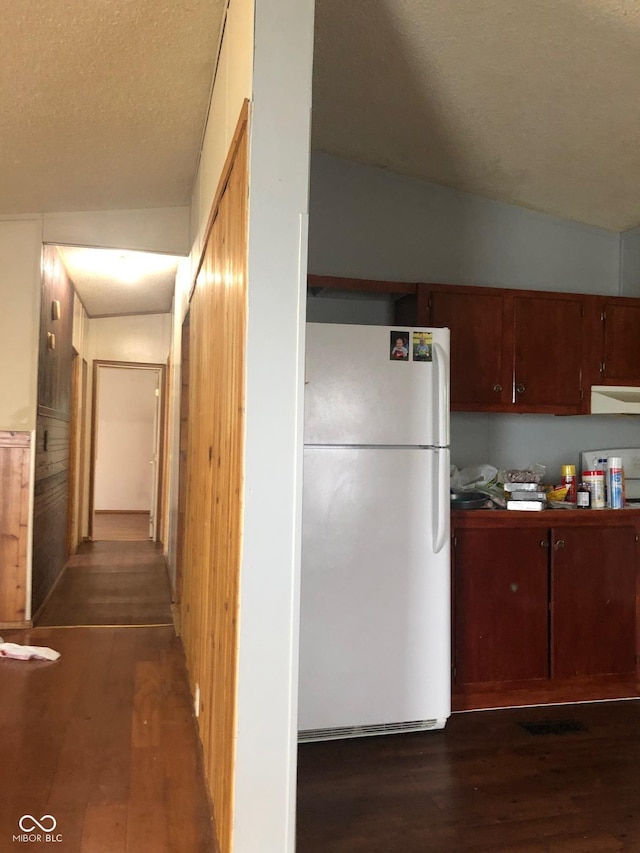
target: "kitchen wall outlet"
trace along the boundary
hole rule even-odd
[[[194,700],[194,709],[195,717],[198,718],[200,709],[200,688],[198,683],[195,687]]]

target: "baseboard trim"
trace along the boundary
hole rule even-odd
[[[24,621],[8,622],[0,622],[0,630],[20,630],[29,629],[33,628],[32,620],[22,620]]]
[[[94,510],[94,514],[108,514],[112,515],[117,514],[123,514],[132,515],[134,514],[147,515],[151,514],[149,510],[125,510],[121,509],[117,510],[98,510]]]

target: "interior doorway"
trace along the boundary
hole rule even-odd
[[[94,366],[89,536],[93,540],[157,540],[161,528],[162,486],[161,481],[163,445],[163,408],[165,365],[154,364],[95,361]]]

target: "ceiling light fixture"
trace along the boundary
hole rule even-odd
[[[125,284],[134,284],[145,276],[161,274],[175,270],[177,258],[173,256],[153,254],[144,252],[102,249],[76,250],[73,259],[73,267],[77,270],[81,269],[85,274],[97,276],[103,279],[107,278]]]

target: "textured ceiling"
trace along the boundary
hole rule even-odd
[[[619,231],[640,225],[640,3],[635,0],[429,0],[317,0],[313,117],[313,146],[334,154],[549,213]]]
[[[0,0],[0,116],[0,214],[8,213],[180,206],[189,202],[205,122],[225,2],[219,0]]]
[[[316,38],[313,107],[313,146],[330,153],[616,231],[640,225],[640,2],[636,0],[385,0],[316,0]],[[197,165],[226,0],[0,0],[0,214],[177,206],[188,204]],[[118,313],[104,303],[91,313]]]
[[[0,0],[0,118],[0,214],[183,206],[190,201],[205,124],[226,0]],[[153,256],[143,256],[152,267],[122,283],[102,254],[85,269],[84,262],[97,256],[89,250],[63,249],[62,258],[90,316],[170,311],[177,262],[170,258],[170,268],[158,271]]]

